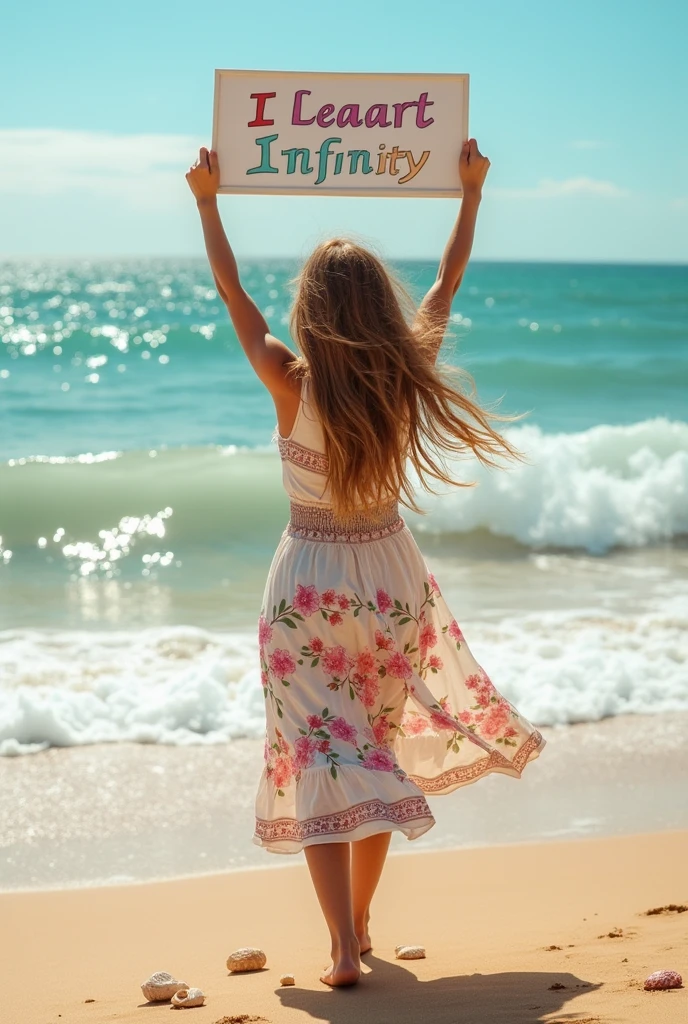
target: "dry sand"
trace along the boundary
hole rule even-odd
[[[355,989],[331,991],[317,980],[326,961],[327,937],[302,859],[271,870],[258,870],[131,886],[0,895],[0,960],[3,977],[0,1010],[2,1024],[74,1024],[111,1021],[154,1023],[182,1013],[182,1020],[227,1024],[244,1014],[271,1022],[327,1021],[331,1024],[533,1024],[537,1021],[672,1024],[688,1020],[688,990],[644,993],[641,982],[652,970],[677,969],[688,980],[688,913],[644,914],[650,908],[688,902],[688,832],[667,832],[645,835],[424,853],[390,859],[373,910],[373,952],[365,957],[365,976]],[[146,1004],[139,983],[155,970],[166,970],[205,991],[208,1003],[203,1008],[175,1011],[167,1004]],[[266,970],[232,977],[224,969],[227,953],[242,945],[260,945],[269,956]],[[410,962],[395,961],[393,949],[399,943],[425,944],[428,959]],[[279,988],[280,974],[295,973],[296,987]]]

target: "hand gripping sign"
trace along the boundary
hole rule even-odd
[[[468,74],[348,74],[216,70],[212,148],[218,152],[222,193],[379,196],[454,197],[461,195],[458,167],[462,143],[468,136]]]

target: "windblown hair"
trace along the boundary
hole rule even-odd
[[[333,239],[318,246],[306,262],[298,278],[290,329],[302,356],[293,365],[293,374],[309,379],[309,398],[321,420],[329,466],[328,479],[334,513],[343,518],[362,508],[370,513],[393,499],[418,512],[407,465],[413,466],[422,487],[433,493],[433,483],[472,486],[452,479],[446,459],[471,452],[484,464],[497,467],[499,458],[521,458],[519,452],[490,425],[490,420],[510,421],[516,418],[487,411],[476,402],[473,378],[464,370],[434,365],[446,324],[430,317],[415,315],[410,298],[375,255],[353,241]]]

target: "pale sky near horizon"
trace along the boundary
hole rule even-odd
[[[347,4],[264,1],[259,5],[210,0],[196,7],[158,0],[120,0],[115,8],[74,0],[59,4],[38,0],[13,7],[3,18],[3,57],[0,70],[0,253],[4,255],[197,255],[203,251],[195,208],[183,176],[199,145],[210,141],[214,67],[344,71],[463,72],[471,74],[470,128],[492,161],[474,252],[477,258],[688,262],[688,63],[685,58],[688,12],[686,0],[586,0],[564,5],[545,0],[461,2],[457,0],[395,0],[347,0]],[[372,240],[390,257],[436,257],[441,250],[458,206],[451,200],[220,197],[225,225],[239,255],[300,255],[323,236],[346,231]]]

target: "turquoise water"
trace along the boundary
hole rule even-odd
[[[271,401],[247,365],[204,261],[156,261],[64,264],[0,264],[0,457],[14,457],[217,444],[251,446],[268,445],[275,421]],[[658,416],[688,420],[688,267],[471,264],[455,304],[454,349],[450,357],[474,373],[481,399],[490,402],[504,395],[503,408],[510,412],[530,411],[529,421],[547,431],[580,431],[598,424],[629,424]],[[289,284],[297,265],[265,261],[244,266],[244,283],[262,309],[274,334],[288,341]],[[397,268],[413,294],[419,297],[434,279],[434,264],[406,263]]]
[[[271,401],[248,367],[203,261],[150,260],[0,265],[0,754],[26,752],[52,745],[127,740],[172,743],[211,742],[262,734],[263,708],[254,631],[266,572],[288,515],[272,434],[276,422]],[[501,398],[504,412],[530,414],[506,430],[528,461],[496,473],[464,461],[455,466],[456,478],[477,480],[479,486],[421,497],[427,515],[406,517],[478,659],[488,667],[499,688],[536,724],[592,720],[609,715],[688,708],[688,267],[471,264],[454,307],[447,357],[471,370],[484,403]],[[292,264],[264,260],[243,266],[244,280],[277,335],[287,340]],[[434,265],[408,262],[397,269],[416,298],[432,283]]]

